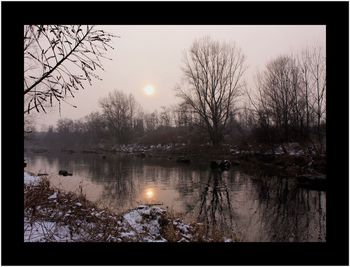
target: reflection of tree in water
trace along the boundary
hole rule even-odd
[[[59,154],[55,156],[59,158],[58,165],[54,168],[61,169],[65,169],[74,173],[79,173],[80,176],[88,178],[92,181],[103,186],[102,199],[115,207],[121,208],[133,206],[136,193],[135,185],[135,181],[130,177],[132,170],[137,172],[143,166],[134,161],[131,166],[130,160],[122,157],[107,157],[107,159],[102,159],[102,155],[85,155],[75,154],[71,155]],[[47,158],[50,160],[51,156]]]
[[[325,192],[320,192],[304,190],[297,187],[294,180],[284,179],[280,177],[261,177],[253,180],[253,185],[255,186],[258,198],[259,208],[258,206],[260,224],[258,232],[262,235],[261,239],[267,241],[325,241],[326,228],[326,217],[325,196]]]
[[[34,155],[36,156],[31,155],[28,157],[29,156],[25,157],[28,158],[28,168],[30,169],[34,167],[34,170],[32,171],[39,173],[48,173],[53,169],[58,169],[59,164],[59,160],[55,157],[48,157],[40,155]]]
[[[49,166],[58,165],[59,161],[58,162],[57,158],[49,157],[45,158],[47,159],[48,163]]]
[[[193,194],[197,191],[195,190],[200,183],[200,177],[204,174],[199,170],[193,171],[193,169],[187,168],[180,168],[176,170],[176,176],[174,175],[176,178],[176,186],[177,190],[181,193],[181,197],[184,198],[189,197],[190,199],[189,200],[193,202]],[[207,173],[206,171],[205,174]]]
[[[198,215],[197,217],[198,221],[203,222],[205,226],[207,235],[211,235],[214,231],[218,231],[224,234],[228,235],[237,229],[234,222],[234,214],[231,202],[229,190],[227,186],[227,172],[222,172],[212,170],[214,171],[209,172],[209,176],[201,191],[199,209]]]
[[[134,179],[130,176],[132,176],[132,171],[139,166],[134,164],[131,169],[130,163],[125,159],[120,159],[111,161],[98,164],[93,168],[93,176],[98,183],[102,184],[104,189],[102,194],[102,198],[109,201],[115,207],[122,209],[127,208],[134,205],[135,195],[137,194]]]

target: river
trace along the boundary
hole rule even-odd
[[[236,168],[232,168],[228,171],[221,172],[211,170],[208,165],[201,165],[178,163],[171,160],[155,158],[141,158],[119,155],[107,155],[105,160],[100,154],[64,153],[56,153],[48,152],[40,154],[27,153],[25,157],[28,165],[24,170],[35,173],[47,173],[52,185],[61,189],[85,194],[88,199],[97,203],[103,207],[107,207],[118,213],[125,211],[143,203],[158,204],[169,209],[174,215],[180,215],[188,222],[194,221],[203,223],[206,227],[206,233],[213,231],[219,231],[226,235],[232,233],[241,241],[250,242],[313,242],[326,241],[326,192],[320,191],[312,191],[299,188],[293,179],[258,174],[254,175],[248,175]],[[62,169],[72,172],[72,176],[63,177],[57,174]]]

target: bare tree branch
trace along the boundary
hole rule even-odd
[[[26,69],[24,75],[24,94],[27,114],[33,109],[31,105],[39,112],[38,105],[44,110],[43,103],[50,101],[51,108],[53,99],[59,102],[67,96],[67,93],[74,97],[73,89],[75,90],[84,89],[84,82],[88,81],[91,86],[92,78],[102,80],[94,72],[98,69],[104,70],[99,58],[106,58],[104,55],[108,48],[114,49],[109,44],[115,36],[88,25],[84,27],[80,25],[26,25],[24,31],[24,56]]]

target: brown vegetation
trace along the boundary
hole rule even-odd
[[[40,225],[40,228],[47,228],[47,222],[53,222],[56,227],[69,227],[69,236],[64,237],[63,241],[75,242],[142,242],[149,235],[148,231],[131,235],[127,234],[135,230],[123,219],[123,215],[118,215],[105,208],[101,208],[95,203],[88,201],[82,193],[78,194],[70,192],[63,192],[56,188],[51,187],[47,179],[43,178],[36,184],[25,184],[24,191],[24,200],[25,232],[28,240],[34,233],[28,233],[28,231],[34,231],[33,225]],[[209,238],[203,234],[202,225],[195,223],[187,224],[169,211],[155,212],[151,209],[151,213],[140,213],[142,219],[141,223],[148,224],[151,220],[155,220],[159,223],[161,236],[155,237],[164,241],[173,242],[193,242],[224,241],[224,237],[218,233]],[[40,242],[55,242],[55,230],[51,229],[44,229],[44,237],[40,238]]]

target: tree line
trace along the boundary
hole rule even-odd
[[[325,149],[326,101],[326,68],[325,55],[321,49],[306,49],[295,55],[283,55],[271,60],[261,72],[257,74],[256,87],[248,89],[244,80],[246,67],[244,54],[236,44],[219,42],[206,37],[194,42],[191,48],[185,53],[183,67],[183,81],[175,87],[176,95],[182,100],[180,104],[162,108],[150,113],[144,112],[141,106],[131,94],[126,94],[121,91],[115,91],[99,101],[101,112],[93,112],[80,120],[60,119],[55,127],[51,126],[46,133],[35,133],[40,142],[63,147],[77,145],[98,146],[110,146],[133,143],[146,144],[171,143],[209,143],[215,147],[225,143],[239,144],[258,143],[272,146],[289,142],[312,144],[314,148],[321,152]],[[96,32],[109,37],[101,42],[110,42],[110,36],[103,32]],[[55,90],[48,87],[48,94],[54,94]],[[90,42],[98,40],[89,38]],[[26,109],[29,114],[30,107]]]
[[[252,110],[248,116],[253,122],[253,128],[255,132],[255,136],[266,143],[301,142],[313,144],[314,148],[321,151],[325,149],[326,105],[326,66],[325,57],[321,49],[314,49],[312,50],[305,50],[296,56],[281,56],[275,59],[268,64],[263,72],[258,75],[256,95],[254,98],[249,96]]]
[[[188,132],[195,127],[194,123],[196,119],[195,114],[190,110],[189,106],[183,104],[178,106],[174,105],[170,107],[163,106],[160,111],[156,110],[148,113],[143,111],[142,108],[131,94],[127,95],[121,91],[115,91],[99,101],[102,112],[93,112],[86,116],[80,119],[74,120],[67,118],[59,119],[56,126],[49,126],[46,132],[34,132],[32,136],[43,145],[65,148],[74,147],[112,147],[116,145],[136,143],[151,145],[156,144],[180,143],[187,142]]]

